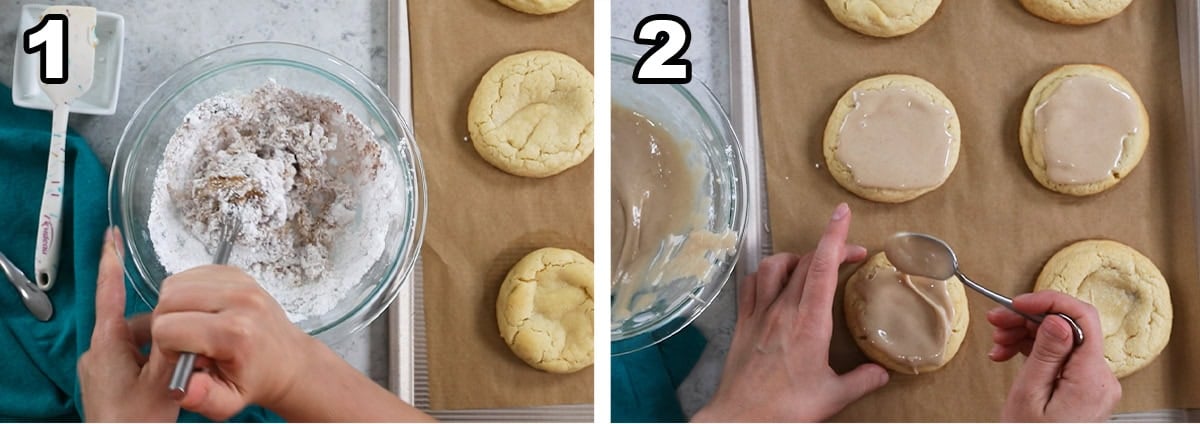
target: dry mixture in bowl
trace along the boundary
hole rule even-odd
[[[169,142],[155,180],[148,226],[159,261],[169,274],[210,263],[219,240],[221,217],[231,215],[241,223],[241,234],[231,252],[229,264],[245,269],[279,302],[294,323],[328,313],[355,286],[383,252],[388,225],[402,207],[397,166],[384,152],[367,126],[333,99],[292,90],[271,81],[248,93],[227,93],[205,100],[190,111]]]

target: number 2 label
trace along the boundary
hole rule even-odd
[[[692,77],[691,61],[680,58],[690,45],[690,30],[685,21],[677,16],[666,14],[656,14],[644,18],[635,28],[635,42],[652,46],[635,65],[633,72],[633,82],[641,84],[685,84],[691,81]]]
[[[50,14],[45,16],[39,24],[25,31],[23,35],[23,49],[26,54],[35,54],[39,55],[41,81],[47,84],[61,84],[66,83],[68,78],[66,70],[67,42],[67,29],[68,17],[63,14]]]

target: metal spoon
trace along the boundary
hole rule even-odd
[[[1014,312],[1037,324],[1042,324],[1045,314],[1030,315],[1014,309],[1011,299],[988,289],[976,283],[961,273],[956,255],[947,243],[931,235],[916,233],[901,232],[893,235],[885,244],[885,253],[890,262],[899,270],[905,273],[941,280],[945,280],[956,276],[965,285]],[[1071,317],[1061,313],[1054,313],[1067,321],[1073,330],[1075,346],[1081,345],[1084,339],[1083,331]]]
[[[7,278],[20,294],[23,302],[27,309],[40,321],[47,321],[53,316],[53,308],[48,296],[35,285],[6,257],[0,252],[0,267]]]

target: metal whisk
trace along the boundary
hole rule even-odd
[[[239,236],[241,229],[241,220],[236,218],[233,214],[225,214],[218,220],[220,241],[215,252],[213,263],[219,265],[226,265],[235,240]],[[177,397],[182,397],[186,392],[187,385],[193,371],[196,354],[184,351],[181,355],[172,375],[169,386],[171,393]]]

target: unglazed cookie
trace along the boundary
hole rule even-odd
[[[955,356],[965,336],[969,322],[969,308],[964,288],[957,278],[943,281],[907,275],[897,271],[882,252],[875,255],[852,275],[846,283],[844,300],[847,325],[859,348],[871,359],[891,370],[906,374],[927,373],[941,368]]]
[[[509,56],[499,61],[483,76],[468,107],[468,130],[476,151],[488,162],[507,173],[528,177],[546,177],[555,175],[584,161],[593,152],[593,76],[584,66],[570,56],[550,51],[530,51]]]
[[[833,16],[846,27],[865,35],[884,38],[900,36],[914,31],[926,22],[934,15],[941,3],[941,0],[825,0]]]
[[[593,364],[593,333],[594,305],[593,300],[594,264],[576,251],[553,248],[542,248],[526,255],[509,272],[501,287],[497,302],[497,318],[500,334],[516,356],[534,368],[555,373],[572,373]]]
[[[1047,262],[1037,280],[1035,290],[1054,290],[1070,295],[1093,305],[1098,311],[1104,336],[1104,355],[1110,367],[1118,378],[1129,375],[1139,370],[1156,358],[1169,341],[1173,317],[1173,312],[1169,288],[1162,274],[1149,259],[1131,247],[1110,240],[1088,240],[1075,243],[1059,251]]]
[[[961,139],[961,132],[957,112],[948,98],[932,84],[920,78],[907,75],[891,74],[863,80],[849,89],[836,104],[825,129],[823,151],[829,172],[840,185],[860,197],[878,202],[899,203],[914,199],[939,187],[947,180],[957,163]]]
[[[1065,65],[1047,74],[1033,88],[1023,110],[1019,138],[1026,164],[1037,181],[1046,188],[1057,192],[1078,196],[1095,194],[1113,187],[1134,169],[1142,157],[1150,136],[1149,116],[1136,91],[1122,75],[1108,67],[1097,65]]]
[[[497,0],[501,3],[515,10],[529,14],[540,15],[550,14],[560,12],[566,10],[575,4],[580,0]]]
[[[1049,21],[1063,24],[1082,25],[1090,24],[1102,21],[1121,13],[1133,0],[1019,0],[1025,9],[1034,15]]]

